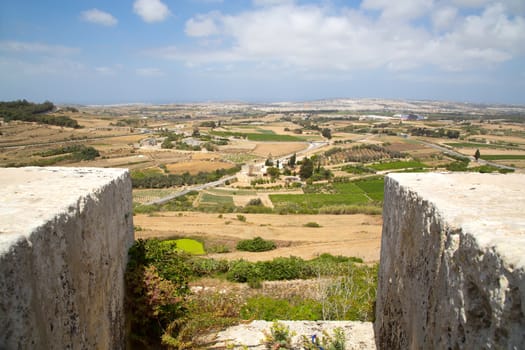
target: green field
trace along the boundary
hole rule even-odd
[[[172,194],[177,191],[171,189],[136,189],[132,191],[133,201],[141,203],[149,202],[150,201],[161,198],[166,197]]]
[[[200,201],[200,205],[233,205],[233,198],[230,196],[225,196],[215,195],[207,193],[203,193],[201,198]]]
[[[213,188],[206,190],[210,193],[215,195],[224,196],[232,195],[247,196],[256,196],[257,194],[258,193],[254,190],[236,189],[222,189]]]
[[[523,160],[525,159],[525,155],[481,155],[481,159],[488,160]]]
[[[384,181],[381,177],[353,182],[341,183],[334,183],[332,187],[335,193],[316,193],[294,194],[275,194],[269,196],[274,205],[278,209],[288,206],[296,211],[308,212],[310,210],[317,210],[326,207],[342,205],[358,205],[371,203],[371,201],[383,201],[383,193]]]
[[[198,241],[191,239],[178,239],[175,241],[177,245],[177,248],[191,254],[199,255],[203,255],[206,254],[202,243]]]
[[[378,178],[374,179],[361,180],[354,183],[367,194],[372,200],[379,201],[383,201],[384,195],[384,178]]]
[[[271,130],[263,129],[258,128],[257,131],[258,132],[262,134],[273,135],[275,135],[275,132]]]
[[[164,240],[159,243],[162,247],[168,250],[173,249],[181,250],[187,253],[197,255],[202,255],[206,254],[202,243],[198,241],[192,239],[182,238],[184,239],[170,240]]]
[[[445,143],[446,145],[457,148],[486,148],[505,149],[518,149],[519,147],[509,145],[493,144],[477,143],[463,142],[460,142],[456,143]]]
[[[264,141],[285,142],[303,142],[304,140],[295,136],[289,135],[282,135],[271,133],[246,133],[226,132],[222,132],[214,131],[213,134],[218,136],[225,137],[230,137],[232,136],[246,138],[251,141]]]
[[[369,166],[368,167],[378,171],[391,170],[405,169],[414,168],[424,168],[428,166],[418,161],[394,161],[392,162],[374,164]]]
[[[354,194],[351,197],[347,194],[280,194],[270,195],[270,198],[276,207],[283,204],[292,203],[308,209],[318,209],[327,206],[347,204],[360,204],[367,203],[368,199],[364,193]]]

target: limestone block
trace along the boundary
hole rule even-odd
[[[123,169],[31,167],[0,169],[0,349],[121,349],[125,347],[124,330],[124,274],[127,261],[127,252],[133,241],[131,182],[128,171]]]
[[[386,178],[382,241],[375,328],[376,343],[379,349],[525,349],[525,176],[519,174],[427,173],[423,174],[391,174]]]

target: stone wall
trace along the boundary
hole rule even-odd
[[[379,349],[525,349],[525,175],[515,174],[500,175],[467,173],[463,174],[428,173],[424,174],[391,174],[386,178],[385,187],[384,217],[375,328],[376,343]]]
[[[71,168],[39,168],[0,169],[0,349],[121,349],[125,347],[124,296],[124,275],[127,259],[127,252],[133,241],[131,183],[128,171],[121,169]]]

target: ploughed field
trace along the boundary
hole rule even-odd
[[[375,262],[379,260],[382,218],[378,215],[366,215],[362,214],[346,215],[289,215],[267,214],[243,214],[247,221],[242,221],[237,218],[237,214],[224,214],[193,212],[163,212],[152,215],[143,214],[135,215],[134,224],[141,229],[135,232],[136,238],[143,238],[194,237],[204,242],[206,250],[213,251],[214,246],[227,246],[231,252],[211,255],[218,258],[233,259],[243,259],[251,261],[258,261],[269,260],[279,256],[294,256],[309,259],[324,253],[339,255],[360,257],[366,262]],[[254,252],[236,251],[235,247],[238,241],[257,237],[258,236],[275,241],[277,245],[277,249],[265,252]],[[306,223],[317,223],[320,227],[306,227]]]

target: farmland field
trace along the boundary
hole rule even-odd
[[[513,159],[520,160],[525,160],[525,155],[521,154],[522,155],[512,154],[497,154],[493,155],[481,155],[481,159],[488,160],[515,160]]]
[[[134,217],[134,224],[140,226],[143,230],[136,232],[136,238],[163,237],[194,237],[205,242],[206,249],[215,245],[228,245],[232,250],[240,239],[251,239],[258,236],[276,241],[278,248],[272,251],[256,253],[233,251],[229,253],[213,255],[218,258],[233,259],[242,258],[251,261],[259,261],[271,259],[280,256],[296,256],[308,259],[326,252],[339,255],[362,257],[366,262],[379,261],[381,226],[382,221],[380,216],[372,216],[360,214],[350,215],[291,215],[263,214],[245,214],[246,222],[237,221],[236,214],[224,214],[220,216],[214,213],[186,212],[164,212],[152,216],[140,214]],[[303,225],[308,222],[318,222],[319,228],[305,230]]]
[[[395,162],[390,162],[374,164],[367,166],[370,168],[374,169],[378,171],[389,170],[395,170],[413,168],[424,168],[428,166],[418,161],[393,161]]]
[[[283,134],[276,134],[272,132],[256,133],[242,133],[232,132],[214,131],[213,134],[218,136],[225,137],[231,137],[231,136],[248,139],[250,141],[262,141],[266,142],[270,141],[275,142],[288,142],[292,141],[299,142],[304,142],[304,139],[295,136]]]
[[[233,168],[236,164],[225,162],[212,161],[198,160],[189,161],[178,163],[167,164],[166,166],[170,173],[177,174],[188,172],[191,174],[195,174],[201,172],[207,172],[214,171],[220,169],[228,169]]]
[[[201,195],[199,204],[202,205],[222,205],[226,204],[229,205],[233,205],[233,200],[231,196],[223,196],[210,194],[205,192]]]

